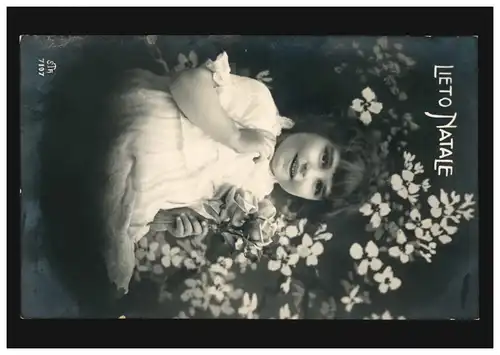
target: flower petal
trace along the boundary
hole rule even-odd
[[[362,92],[362,95],[364,99],[368,102],[370,102],[374,100],[376,96],[372,89],[370,87],[366,87]]]
[[[168,256],[163,256],[161,259],[161,264],[166,268],[170,267],[171,263],[170,257]]]
[[[389,285],[385,284],[386,283],[381,283],[379,286],[379,292],[384,294],[387,293],[388,289],[389,289]]]
[[[216,305],[209,305],[209,307],[213,315],[213,316],[218,317],[220,315],[221,311],[221,307]]]
[[[351,107],[354,111],[359,112],[363,112],[364,110],[363,106],[364,102],[365,101],[358,98],[357,98],[352,101],[352,103]]]
[[[397,289],[401,286],[402,282],[399,278],[395,277],[393,277],[390,282],[390,286],[391,290],[395,290]]]
[[[235,249],[238,250],[242,250],[244,243],[243,239],[241,238],[240,238],[236,241],[235,245]]]
[[[170,246],[169,244],[164,244],[166,245],[163,245],[161,249],[161,253],[164,255],[170,255],[171,251]]]
[[[419,221],[421,220],[421,216],[419,211],[417,211],[419,210],[414,208],[410,213],[410,218],[415,221]]]
[[[198,283],[197,280],[193,279],[188,279],[184,281],[185,285],[191,288],[192,288],[196,287]]]
[[[386,216],[390,213],[391,209],[388,203],[381,203],[379,207],[379,212],[381,216]]]
[[[370,200],[372,204],[378,205],[382,202],[382,198],[381,194],[377,192],[378,193],[376,193],[372,196]]]
[[[401,255],[401,251],[399,247],[395,246],[390,248],[389,248],[388,252],[391,257],[397,258]]]
[[[414,178],[414,173],[406,169],[402,171],[402,177],[405,181],[412,182]]]
[[[304,234],[303,238],[302,239],[302,245],[306,247],[309,247],[313,245],[313,241],[309,235],[310,234]]]
[[[182,255],[174,255],[171,261],[173,266],[175,267],[179,267],[181,265],[184,258]]]
[[[400,261],[404,264],[408,262],[409,260],[409,256],[406,254],[401,254],[400,259]]]
[[[314,244],[311,248],[311,250],[312,254],[318,256],[322,254],[324,250],[324,248],[321,242],[319,241],[318,241],[314,243]]]
[[[153,267],[153,273],[158,275],[163,273],[164,271],[164,270],[161,265],[157,264],[156,263]]]
[[[405,234],[404,234],[403,230],[399,229],[398,230],[396,234],[397,234],[396,240],[398,244],[402,244],[406,242],[407,239]]]
[[[415,249],[413,245],[412,244],[408,244],[406,245],[405,246],[405,254],[409,255],[409,254],[413,253]]]
[[[290,238],[292,238],[298,236],[299,232],[299,230],[297,226],[287,226],[285,230],[285,235]]]
[[[401,189],[397,191],[397,193],[400,197],[404,199],[408,199],[408,191],[405,186],[401,187]]]
[[[365,275],[367,273],[368,269],[369,263],[367,259],[365,259],[361,261],[357,268],[357,271],[359,275]]]
[[[381,219],[379,213],[377,213],[377,212],[373,214],[370,220],[370,222],[373,228],[377,228],[379,227],[381,223]]]
[[[351,245],[349,252],[351,257],[356,260],[360,260],[363,256],[363,249],[361,245],[357,243],[355,243]]]
[[[288,303],[281,307],[279,313],[280,319],[286,319],[290,317],[290,309]]]
[[[405,224],[405,228],[408,230],[413,230],[417,227],[416,226],[415,224],[411,222],[408,222]]]
[[[438,237],[439,241],[443,244],[447,244],[451,242],[452,240],[452,238],[447,235],[442,235]]]
[[[372,101],[367,109],[371,112],[375,114],[379,114],[381,111],[383,107],[383,104],[379,102],[373,101]]]
[[[369,111],[365,111],[361,113],[359,118],[363,124],[364,123],[366,125],[370,124],[372,120],[372,119],[371,115]]]
[[[136,258],[139,260],[145,259],[143,258],[146,257],[147,254],[145,250],[140,248],[138,248],[135,253]]]
[[[287,295],[290,290],[291,278],[287,278],[287,280],[280,285],[280,289]]]
[[[184,260],[184,265],[186,268],[191,270],[196,269],[196,265],[192,259],[187,258],[185,259]]]
[[[258,294],[254,293],[253,292],[250,305],[250,309],[253,311],[256,310],[258,304],[258,300],[257,295]]]
[[[151,252],[155,252],[159,247],[159,243],[157,242],[151,242],[153,243],[149,244],[149,249]]]
[[[373,276],[374,281],[376,281],[378,283],[382,283],[384,281],[385,277],[383,274],[384,273],[379,272],[377,273]]]
[[[370,240],[366,245],[365,250],[367,254],[370,258],[377,257],[379,253],[379,250],[377,246],[374,242]]]
[[[285,276],[291,276],[292,272],[292,271],[289,265],[283,265],[283,267],[281,269],[281,273]]]
[[[301,220],[300,218],[298,225],[299,233],[302,233],[304,230],[305,225],[306,225],[308,220],[306,219],[308,218],[302,218]]]
[[[427,229],[431,228],[432,226],[432,220],[430,219],[424,219],[426,220],[422,220],[421,225],[422,228]]]
[[[278,246],[276,250],[276,256],[280,259],[282,259],[286,257],[287,256],[287,252],[286,251],[283,247],[284,246]]]
[[[350,299],[354,298],[357,295],[360,288],[360,286],[358,285],[354,287],[353,287],[349,294]]]
[[[350,302],[350,298],[346,296],[345,296],[341,298],[341,302],[345,304],[351,303]]]
[[[432,195],[428,197],[427,201],[429,205],[433,208],[435,208],[439,207],[440,203],[436,196]]]
[[[277,260],[269,260],[268,265],[268,269],[271,271],[276,271],[281,268],[281,261]]]
[[[297,253],[301,258],[305,258],[310,255],[310,250],[309,248],[304,246],[305,245],[299,245],[297,248]]]
[[[455,234],[458,230],[458,228],[454,226],[448,225],[448,218],[445,218],[441,221],[440,226],[450,235],[451,235]]]
[[[377,271],[380,270],[383,265],[382,261],[380,259],[376,258],[375,258],[371,260],[370,266],[373,271]]]
[[[297,254],[291,254],[289,257],[287,264],[290,265],[296,265],[299,260],[299,255]]]
[[[179,53],[178,56],[178,61],[180,65],[184,65],[188,62],[188,58],[182,53]]]
[[[289,238],[285,236],[281,236],[279,239],[279,244],[285,246],[289,244]]]
[[[412,183],[410,183],[408,187],[408,190],[410,194],[415,194],[420,190],[420,186],[416,184]]]
[[[363,216],[370,216],[373,212],[373,210],[371,204],[367,203],[365,203],[359,210]]]
[[[307,257],[306,261],[306,265],[311,266],[317,265],[318,263],[318,259],[316,255],[311,255]]]
[[[195,67],[198,65],[198,57],[196,53],[197,52],[191,51],[189,53],[189,60],[192,64],[194,68]]]
[[[432,208],[430,211],[431,215],[435,218],[437,218],[441,217],[442,213],[442,208]]]
[[[391,180],[390,180],[392,188],[396,191],[400,190],[403,186],[403,181],[401,177],[397,174],[393,174],[391,177]]]

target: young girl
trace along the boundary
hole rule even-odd
[[[106,192],[103,197],[108,239],[106,262],[109,278],[120,288],[127,290],[134,266],[134,243],[140,240],[149,230],[149,225],[159,211],[188,207],[198,212],[202,202],[220,195],[230,187],[236,187],[249,192],[259,201],[269,195],[276,184],[289,194],[310,200],[325,200],[339,188],[334,179],[341,163],[342,155],[338,146],[328,139],[318,134],[304,132],[285,135],[276,143],[283,130],[291,128],[294,124],[290,119],[280,116],[271,94],[265,85],[256,80],[231,74],[227,54],[223,51],[215,61],[208,60],[202,67],[185,71],[174,77],[159,76],[145,70],[133,70],[127,78],[126,89],[115,96],[116,109],[121,111],[124,121],[132,122],[118,138],[108,158],[108,179]],[[207,228],[200,219],[190,214],[180,216],[170,232],[178,237],[204,233]],[[363,177],[363,170],[351,169],[350,186],[358,186]]]

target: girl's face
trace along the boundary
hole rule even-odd
[[[289,136],[278,146],[271,161],[271,169],[280,186],[287,192],[291,194],[305,199],[314,200],[320,200],[329,195],[332,187],[332,178],[339,163],[340,159],[340,154],[338,150],[331,141],[319,135],[310,133],[297,133]]]

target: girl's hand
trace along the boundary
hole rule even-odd
[[[259,157],[255,161],[265,160],[265,159],[269,160],[272,156],[274,152],[275,138],[272,134],[266,131],[257,129],[251,129],[245,128],[239,130],[239,136],[234,148],[239,153],[258,153]]]
[[[197,218],[191,214],[186,214],[184,213],[176,218],[175,226],[170,225],[167,230],[173,235],[178,238],[185,238],[185,237],[206,235],[208,232],[208,224],[203,220]]]

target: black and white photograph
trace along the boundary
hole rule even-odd
[[[22,133],[22,317],[83,317],[302,319],[478,319],[477,182],[477,38],[358,36],[141,36],[25,36],[21,37]]]
[[[199,319],[277,321],[276,329],[308,320],[358,321],[362,327],[377,321],[397,321],[404,326],[412,321],[447,321],[450,326],[479,324],[491,306],[479,300],[492,295],[479,286],[490,280],[481,275],[492,233],[479,225],[491,222],[489,172],[492,166],[485,153],[492,136],[489,113],[484,111],[485,89],[478,69],[484,74],[481,35],[411,34],[371,30],[340,33],[299,34],[295,31],[218,31],[216,16],[212,32],[197,31],[186,10],[173,11],[166,19],[182,21],[183,29],[128,32],[95,32],[87,15],[89,33],[41,31],[22,32],[17,40],[19,68],[19,253],[14,250],[17,228],[9,231],[9,270],[19,254],[19,272],[8,275],[19,283],[19,307],[8,310],[25,324],[46,320],[99,320],[147,324],[160,320],[185,329]],[[247,12],[257,20],[258,12]]]

